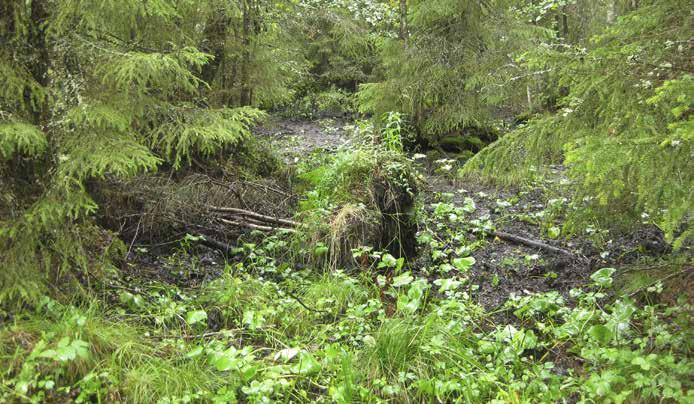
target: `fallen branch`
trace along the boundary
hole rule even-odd
[[[278,194],[290,198],[295,196],[283,191],[264,184],[261,184],[249,181],[239,181],[245,185],[249,185],[257,188],[261,188],[267,191],[271,191]]]
[[[181,339],[188,340],[202,338],[208,338],[217,336],[221,335],[226,336],[232,336],[236,333],[242,333],[245,331],[242,329],[224,329],[224,330],[202,333],[204,334],[192,334],[170,335],[172,334],[164,335],[148,335],[147,337],[151,339],[161,340],[166,339]]]
[[[533,240],[516,235],[498,231],[490,233],[494,236],[502,240],[511,242],[539,249],[558,254],[561,254],[573,257],[575,257],[575,254],[567,250],[561,248],[555,247],[537,240]]]
[[[217,250],[223,253],[227,257],[231,256],[234,248],[230,245],[206,236],[198,234],[194,234],[188,233],[195,237],[196,242],[205,246],[209,248]],[[186,226],[186,230],[189,230],[188,226]]]
[[[291,298],[298,302],[303,308],[309,311],[318,313],[331,314],[329,311],[315,308],[312,308],[308,306],[298,297],[286,289],[284,292]]]
[[[274,217],[261,214],[247,210],[238,208],[225,207],[209,206],[210,209],[217,212],[230,213],[246,217],[257,219],[265,222],[269,222],[283,225],[293,227],[297,227],[300,223],[292,220],[279,218]]]
[[[289,232],[295,232],[296,230],[290,228],[278,227],[274,227],[261,225],[248,222],[235,221],[219,218],[219,221],[228,225],[245,227],[256,230],[265,231],[281,230]]]

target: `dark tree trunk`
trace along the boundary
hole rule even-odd
[[[206,52],[214,56],[214,59],[203,66],[200,76],[200,78],[210,86],[217,77],[221,67],[224,63],[226,55],[225,50],[229,26],[231,22],[226,12],[222,11],[219,15],[215,15],[211,17],[206,26],[204,32],[204,42],[201,48]]]
[[[399,38],[406,42],[409,36],[407,24],[407,0],[400,0],[400,15]]]
[[[568,39],[569,30],[568,25],[568,16],[563,8],[559,13],[555,15],[556,29],[557,37],[565,40],[566,42]]]
[[[48,19],[47,0],[35,0],[31,2],[31,11],[28,41],[33,53],[32,58],[32,62],[27,66],[29,71],[36,82],[45,88],[49,83],[49,77],[48,73],[50,65],[50,58],[46,38],[46,32],[47,28],[46,23]],[[33,112],[33,117],[36,124],[42,124],[46,122],[47,112],[45,105],[37,107]]]
[[[243,17],[242,18],[242,57],[240,69],[240,80],[241,84],[240,93],[240,105],[245,106],[252,104],[251,96],[250,75],[251,52],[250,48],[251,42],[251,30],[253,3],[252,5],[253,0],[243,0],[241,1]]]

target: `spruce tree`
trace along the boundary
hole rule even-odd
[[[692,236],[692,201],[694,197],[694,150],[692,146],[694,127],[691,111],[694,106],[694,77],[692,73],[691,27],[694,22],[692,14],[682,11],[688,8],[686,0],[649,1],[619,17],[586,45],[541,46],[531,50],[524,57],[528,70],[547,72],[548,80],[567,90],[567,94],[558,100],[557,112],[537,117],[492,145],[468,162],[462,173],[476,175],[480,173],[499,182],[508,183],[531,177],[548,163],[565,163],[575,184],[573,223],[579,226],[597,222],[606,225],[628,227],[645,219],[656,223],[677,246]]]
[[[207,108],[199,92],[209,86],[201,77],[202,68],[214,57],[196,48],[201,39],[197,26],[211,3],[180,0],[126,1],[102,1],[72,0],[19,2],[3,0],[0,15],[0,89],[0,148],[3,194],[0,236],[0,264],[4,269],[0,275],[0,299],[5,303],[36,299],[50,280],[79,273],[87,277],[108,263],[115,237],[94,224],[93,217],[98,208],[88,191],[87,183],[108,178],[127,178],[142,172],[155,170],[162,164],[177,169],[188,163],[193,155],[212,155],[243,140],[249,133],[249,126],[263,114],[251,108]]]
[[[482,2],[438,0],[434,1],[413,1],[405,10],[409,13],[401,24],[408,26],[407,41],[401,33],[398,38],[384,41],[381,49],[384,76],[382,81],[363,85],[359,94],[363,110],[379,116],[388,111],[400,111],[408,115],[424,139],[432,143],[452,131],[462,130],[467,127],[480,127],[489,126],[495,106],[502,102],[510,92],[502,85],[515,70],[510,69],[513,53],[532,37],[531,32],[536,31],[539,36],[542,30],[516,18],[515,2],[497,1]]]

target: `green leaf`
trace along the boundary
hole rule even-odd
[[[617,270],[614,268],[602,268],[591,275],[590,277],[598,286],[603,287],[610,287],[613,281],[612,276]]]
[[[196,311],[191,311],[187,313],[186,320],[187,325],[192,325],[200,323],[207,320],[207,313],[203,310],[194,310]]]
[[[611,341],[613,334],[611,330],[607,327],[603,325],[594,325],[588,330],[588,334],[601,345],[606,345]]]
[[[251,330],[254,330],[261,327],[265,324],[265,319],[262,313],[251,310],[248,310],[243,313],[243,320],[244,324],[248,325]]]
[[[395,257],[390,254],[386,253],[381,259],[381,261],[378,266],[380,268],[386,267],[389,268],[393,268],[397,265],[397,261]]]
[[[236,368],[239,362],[238,358],[234,356],[224,353],[215,358],[212,362],[213,366],[215,366],[216,370],[221,372],[230,370]]]
[[[428,287],[427,281],[424,279],[419,279],[411,284],[406,294],[401,294],[398,296],[396,305],[397,309],[411,314],[416,312],[420,308],[424,295],[425,291]]]
[[[404,257],[401,257],[397,259],[396,264],[394,269],[396,273],[400,271],[401,270],[403,266],[405,261]]]
[[[457,258],[453,259],[452,264],[460,271],[466,271],[472,267],[475,263],[476,261],[474,257],[467,257],[463,258]]]
[[[398,276],[393,278],[393,287],[398,287],[405,286],[411,283],[414,279],[410,274],[410,272],[408,271]]]
[[[321,366],[314,356],[307,352],[302,352],[299,356],[299,362],[292,367],[292,371],[299,374],[304,375],[308,375],[317,373],[321,370]]]
[[[643,370],[647,371],[651,369],[651,363],[643,357],[639,356],[634,358],[631,362],[631,364],[640,366]]]
[[[329,250],[329,248],[327,246],[323,245],[317,245],[314,250],[314,254],[316,257],[320,257],[326,255]]]
[[[439,292],[443,292],[451,290],[454,290],[460,286],[462,282],[458,281],[454,279],[438,279],[433,283],[440,287],[439,288]]]
[[[77,357],[83,359],[87,359],[89,356],[89,344],[86,342],[82,340],[75,340],[71,342],[71,347],[75,352]]]
[[[561,230],[559,227],[553,226],[548,229],[548,236],[553,239],[557,239],[560,235],[561,234]]]
[[[186,357],[190,358],[194,358],[200,356],[203,352],[204,348],[201,346],[197,346],[186,354]]]

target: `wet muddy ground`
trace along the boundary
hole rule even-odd
[[[303,157],[317,151],[324,151],[328,152],[335,151],[339,148],[347,146],[352,142],[346,127],[351,123],[345,120],[334,118],[327,118],[316,121],[286,120],[272,119],[256,129],[255,134],[269,141],[280,153],[287,163],[296,163]]]

